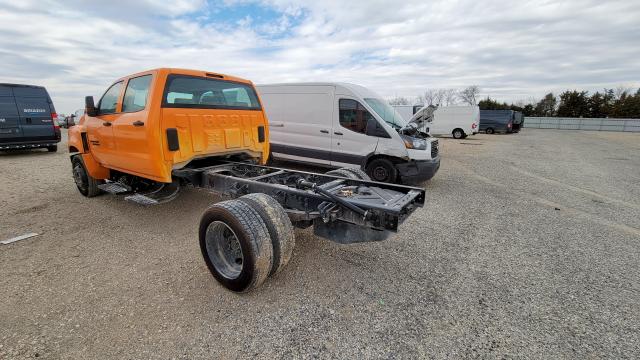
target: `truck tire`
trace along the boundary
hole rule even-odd
[[[465,134],[463,130],[458,128],[456,129],[454,129],[452,133],[453,138],[458,139],[463,139],[465,136]]]
[[[371,181],[371,178],[363,171],[359,169],[355,168],[350,168],[344,167],[346,168],[342,168],[329,171],[325,174],[330,175],[344,177],[353,179],[357,179],[362,180]]]
[[[57,152],[58,148],[57,145],[51,145],[53,146],[48,146],[47,148],[48,152]]]
[[[379,158],[373,160],[367,165],[366,170],[367,173],[373,181],[391,183],[397,182],[398,172],[394,165],[390,160],[383,158]]]
[[[246,292],[261,285],[267,278],[272,266],[272,245],[268,230],[258,211],[245,202],[237,200],[229,200],[212,205],[204,213],[199,224],[199,241],[202,254],[208,268],[216,280],[229,290],[236,292]]]
[[[495,132],[493,128],[489,127],[485,130],[486,134],[494,134]]]
[[[293,227],[288,215],[279,202],[272,197],[268,195],[260,193],[254,193],[243,196],[238,199],[252,206],[260,215],[266,226],[270,236],[272,245],[273,261],[269,276],[274,275],[287,265],[292,256],[295,245],[295,235]]]
[[[74,180],[77,187],[80,193],[84,196],[90,198],[98,195],[102,192],[97,186],[103,182],[94,178],[89,175],[84,164],[82,157],[79,155],[75,155],[72,159],[72,171]]]

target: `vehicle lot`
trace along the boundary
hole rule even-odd
[[[254,292],[238,296],[215,283],[201,258],[196,229],[201,213],[216,198],[206,192],[189,188],[176,201],[148,209],[113,196],[83,199],[72,181],[68,154],[40,152],[0,153],[0,240],[35,231],[41,236],[0,247],[0,359],[27,358],[207,358],[286,357],[393,358],[418,357],[639,358],[640,350],[640,134],[525,129],[517,135],[480,135],[464,140],[441,139],[442,166],[439,173],[427,184],[427,204],[402,225],[399,233],[386,242],[342,246],[314,237],[310,230],[298,230],[295,255],[286,269]]]

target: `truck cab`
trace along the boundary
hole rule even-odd
[[[91,96],[86,98],[86,113],[75,127],[69,130],[69,152],[80,154],[89,175],[96,179],[105,179],[124,174],[166,183],[172,182],[172,171],[183,167],[192,161],[213,156],[252,160],[256,163],[265,164],[269,153],[267,121],[257,94],[250,81],[222,74],[191,70],[162,68],[142,72],[118,79],[108,87],[96,104]]]

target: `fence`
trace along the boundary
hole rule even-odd
[[[550,129],[573,130],[611,131],[626,132],[640,132],[640,119],[624,119],[602,118],[573,118],[551,117],[526,117],[524,123],[524,127],[529,128]]]

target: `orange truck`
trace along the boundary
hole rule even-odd
[[[424,205],[425,193],[423,189],[371,181],[366,174],[357,169],[343,168],[321,174],[266,166],[270,154],[268,121],[255,88],[249,80],[207,71],[162,68],[142,72],[118,79],[110,86],[96,104],[91,96],[85,97],[85,115],[68,132],[73,178],[80,193],[89,198],[103,193],[120,194],[127,200],[143,205],[155,205],[173,200],[184,187],[204,188],[225,199],[212,205],[203,213],[199,228],[199,241],[205,263],[215,279],[230,290],[242,293],[258,286],[286,265],[292,254],[295,241],[293,227],[313,227],[316,235],[342,244],[385,240],[418,207]]]

